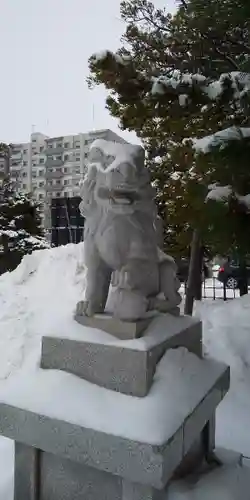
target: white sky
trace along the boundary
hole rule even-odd
[[[0,126],[0,142],[28,142],[33,124],[36,130],[51,136],[72,134],[100,128],[110,128],[116,132],[120,133],[117,120],[113,119],[105,108],[105,90],[101,86],[90,92],[85,81],[88,74],[88,58],[94,52],[105,49],[116,50],[125,27],[119,17],[119,0],[0,0],[0,59],[1,63],[0,90],[1,105]],[[153,0],[157,7],[167,7],[169,11],[173,11],[176,0]],[[122,135],[129,140],[136,140],[134,135],[124,131]]]

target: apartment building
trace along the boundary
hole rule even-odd
[[[90,144],[97,138],[101,138],[112,141],[122,143],[126,142],[123,138],[108,129],[104,129],[75,135],[61,136],[52,138],[38,132],[32,133],[30,142],[22,144],[12,144],[10,154],[10,173],[12,181],[15,183],[16,189],[32,193],[35,199],[39,202],[45,228],[49,230],[51,225],[50,220],[50,207],[52,198],[63,197],[61,198],[79,196],[79,184],[81,179],[84,175],[86,168],[86,162]]]

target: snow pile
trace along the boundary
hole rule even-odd
[[[67,327],[67,322],[71,321],[72,313],[78,300],[83,297],[84,289],[84,265],[83,244],[75,245],[71,244],[66,246],[52,249],[35,251],[30,255],[25,256],[16,270],[11,273],[6,273],[0,277],[0,323],[1,327],[0,344],[0,380],[5,378],[21,366],[34,347],[39,350],[41,335],[49,334],[55,330],[64,331]]]
[[[169,500],[247,500],[249,488],[250,487],[249,468],[237,466],[228,466],[219,468],[214,471],[204,475],[194,484],[189,484],[185,481],[174,483],[170,486],[169,497],[168,495]]]
[[[217,411],[216,430],[216,445],[235,450],[242,453],[246,456],[250,457],[250,433],[248,433],[250,409],[250,314],[250,296],[245,296],[224,303],[220,302],[206,301],[197,306],[196,315],[200,317],[203,321],[203,340],[207,354],[215,359],[222,361],[229,365],[231,369],[231,379],[230,390],[220,405]]]

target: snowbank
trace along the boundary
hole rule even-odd
[[[11,273],[6,273],[0,277],[0,381],[7,377],[23,365],[34,349],[39,349],[41,337],[47,333],[66,328],[67,322],[71,317],[77,301],[83,297],[85,284],[84,269],[83,244],[75,245],[71,244],[66,246],[47,250],[40,250],[24,257],[18,268]]]
[[[216,445],[239,451],[245,455],[250,457],[250,434],[248,431],[249,426],[250,404],[250,296],[240,297],[225,303],[213,301],[205,301],[197,307],[196,313],[203,321],[203,341],[205,346],[205,350],[208,355],[229,365],[231,369],[231,382],[229,392],[224,399],[217,410],[216,433]]]
[[[225,466],[227,467],[222,467],[201,477],[196,484],[189,484],[186,481],[175,483],[170,487],[169,500],[247,500],[250,483],[249,472],[249,468],[236,466]]]

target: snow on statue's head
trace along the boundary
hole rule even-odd
[[[81,193],[82,201],[80,205],[80,209],[83,216],[87,217],[92,215],[93,211],[98,208],[107,211],[112,211],[119,214],[130,214],[137,210],[145,210],[145,204],[146,200],[153,199],[154,191],[151,187],[149,173],[144,165],[145,157],[144,149],[142,147],[125,143],[118,143],[97,139],[91,146],[88,158],[88,165],[87,172],[81,186]]]

